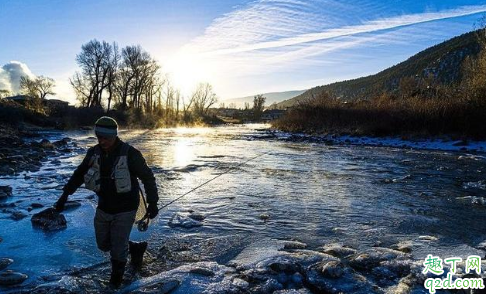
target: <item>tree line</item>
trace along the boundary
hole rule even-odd
[[[165,118],[165,120],[189,120],[191,116],[202,117],[208,115],[209,108],[217,102],[217,97],[211,85],[207,83],[200,83],[188,99],[184,99],[179,90],[175,88],[168,77],[162,73],[161,67],[155,59],[139,45],[132,45],[119,49],[118,43],[109,43],[105,41],[99,41],[95,39],[81,46],[81,51],[76,57],[76,62],[80,68],[70,80],[78,101],[82,107],[101,107],[109,111],[113,109],[123,111],[132,110],[140,113],[154,115]]]

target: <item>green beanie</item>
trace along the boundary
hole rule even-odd
[[[103,116],[96,121],[95,126],[95,133],[97,136],[110,137],[116,137],[118,134],[118,125],[116,121],[112,118],[107,116]]]

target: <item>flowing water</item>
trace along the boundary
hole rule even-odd
[[[260,154],[265,154],[241,165],[162,210],[147,232],[132,231],[132,239],[154,241],[191,235],[203,239],[225,236],[239,236],[234,240],[256,240],[263,238],[300,240],[315,248],[326,243],[339,242],[360,247],[414,240],[423,235],[434,236],[438,241],[414,250],[414,257],[422,260],[428,253],[463,256],[480,252],[475,247],[486,239],[486,207],[482,197],[486,197],[485,156],[480,154],[357,146],[332,146],[275,139],[264,139],[263,125],[239,126],[189,129],[185,128],[122,132],[119,137],[141,150],[157,179],[160,199],[159,205],[166,203],[232,167]],[[93,221],[96,199],[90,191],[80,188],[70,199],[79,199],[83,205],[79,208],[65,213],[68,223],[68,229],[48,233],[31,227],[30,217],[36,210],[20,221],[11,220],[8,214],[0,214],[0,257],[8,257],[16,260],[9,268],[29,274],[30,280],[77,267],[83,267],[105,261],[106,257],[95,247]],[[46,162],[39,172],[22,174],[17,177],[0,179],[0,185],[11,185],[15,190],[7,202],[17,202],[17,207],[22,211],[35,202],[49,206],[61,195],[61,188],[83,158],[86,148],[97,142],[88,132],[46,133],[52,141],[67,136],[73,138],[81,149]],[[202,226],[193,228],[169,227],[168,222],[174,213],[193,210],[206,216]],[[234,241],[234,253],[240,250],[238,241]]]

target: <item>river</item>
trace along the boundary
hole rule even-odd
[[[485,155],[462,152],[430,151],[383,147],[349,146],[332,146],[315,143],[291,142],[278,138],[264,139],[266,125],[243,125],[209,128],[180,128],[145,131],[122,131],[120,137],[140,150],[155,173],[160,195],[159,205],[166,203],[233,167],[238,166],[164,209],[151,224],[147,232],[132,231],[132,239],[159,242],[170,239],[190,236],[202,239],[237,235],[227,256],[219,260],[224,263],[250,242],[263,238],[300,240],[313,249],[327,243],[338,242],[361,248],[375,245],[408,242],[426,235],[436,238],[436,242],[416,244],[412,253],[414,258],[421,259],[431,253],[447,256],[485,255],[476,247],[486,239],[486,208],[482,203],[486,196]],[[29,216],[41,210],[34,210],[24,219],[15,221],[0,212],[0,256],[15,259],[9,268],[29,274],[27,284],[40,277],[105,261],[106,257],[95,247],[93,221],[96,199],[90,191],[80,188],[70,199],[80,200],[83,206],[65,213],[68,223],[68,229],[49,233],[33,228]],[[79,132],[45,133],[52,140],[67,137],[73,138],[80,148],[46,162],[40,171],[0,179],[1,185],[13,186],[13,195],[7,202],[16,202],[19,209],[25,209],[35,202],[48,206],[53,204],[61,193],[61,189],[77,165],[83,160],[85,149],[97,142],[91,133]],[[189,229],[167,225],[174,213],[183,213],[193,210],[206,216],[202,226]],[[210,259],[214,252],[202,250]]]

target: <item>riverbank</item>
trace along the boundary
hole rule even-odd
[[[67,138],[57,141],[51,142],[34,131],[23,131],[3,125],[0,128],[0,176],[13,175],[26,171],[33,172],[38,171],[42,165],[48,158],[60,153],[70,153],[72,148],[77,146],[70,144],[71,139]]]
[[[329,134],[313,134],[285,132],[270,128],[268,129],[260,129],[258,134],[254,135],[254,139],[275,140],[293,142],[318,143],[329,145],[350,145],[361,146],[384,147],[405,148],[409,149],[428,150],[456,151],[473,152],[486,152],[486,141],[480,141],[464,139],[456,140],[446,136],[426,138],[416,136],[413,138],[408,138],[396,136],[378,137]]]
[[[439,242],[438,238],[431,236],[420,236],[407,242],[392,244],[382,244],[378,241],[375,247],[358,248],[340,243],[324,244],[317,248],[309,248],[307,244],[293,240],[264,239],[256,240],[244,246],[235,243],[241,242],[240,236],[228,236],[221,238],[213,238],[203,241],[193,237],[160,240],[164,243],[152,244],[152,248],[146,254],[144,263],[140,271],[134,271],[129,265],[122,286],[119,290],[113,290],[108,285],[109,264],[105,263],[41,278],[34,283],[22,288],[11,288],[4,293],[77,293],[81,291],[88,293],[171,293],[272,293],[277,294],[292,293],[299,294],[322,293],[425,293],[424,281],[433,274],[423,274],[423,260],[414,259],[412,253],[415,249]],[[472,277],[459,270],[455,277]],[[213,256],[209,259],[200,257],[203,252]],[[449,271],[449,267],[444,265],[445,272]],[[465,264],[461,263],[457,267],[463,268]]]

